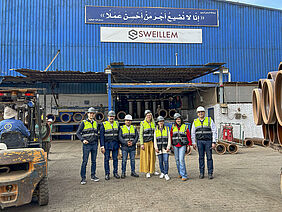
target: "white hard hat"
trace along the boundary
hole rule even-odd
[[[108,112],[108,117],[112,117],[116,116],[115,112],[111,110],[111,111]]]
[[[94,108],[92,107],[90,107],[87,112],[90,113],[95,113],[96,112]]]
[[[149,113],[152,113],[151,110],[145,110],[144,114],[145,116]]]
[[[205,108],[201,106],[200,105],[197,109],[197,112],[205,112]]]
[[[133,121],[132,120],[132,116],[129,114],[127,114],[124,119],[125,120]]]
[[[49,122],[53,122],[53,119],[49,118],[51,119],[46,120]]]
[[[162,116],[158,116],[157,118],[157,122],[159,122],[164,121],[164,117]]]

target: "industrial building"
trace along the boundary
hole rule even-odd
[[[31,87],[46,88],[47,96],[47,112],[60,116],[63,112],[72,113],[85,111],[89,106],[95,106],[103,113],[112,107],[117,112],[131,113],[135,119],[141,120],[145,109],[149,108],[156,114],[161,109],[165,110],[163,115],[170,119],[173,112],[179,110],[188,122],[192,122],[196,115],[195,108],[200,105],[205,106],[209,115],[213,117],[218,127],[225,122],[240,123],[243,130],[238,128],[237,135],[250,137],[262,135],[261,128],[253,124],[251,100],[251,91],[257,84],[258,79],[264,78],[271,71],[276,71],[282,57],[282,39],[281,32],[282,10],[267,8],[221,0],[193,0],[133,1],[129,0],[95,1],[91,0],[77,1],[46,0],[33,2],[17,1],[1,1],[0,6],[1,13],[0,20],[1,63],[0,68],[2,79],[1,86],[14,87]],[[177,37],[175,33],[178,33],[184,37]],[[146,34],[151,37],[144,38]]]

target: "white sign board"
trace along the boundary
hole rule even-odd
[[[123,42],[146,43],[202,43],[202,29],[186,29],[164,28],[142,28],[120,27],[101,27],[101,42]]]

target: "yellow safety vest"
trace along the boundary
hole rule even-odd
[[[197,141],[198,140],[202,140],[211,141],[212,139],[212,132],[210,124],[211,122],[211,118],[209,117],[204,117],[206,118],[202,121],[198,118],[194,120],[195,132]]]
[[[159,150],[166,149],[168,144],[169,128],[167,126],[163,126],[165,127],[161,130],[163,131],[161,131],[158,126],[155,131],[156,136],[157,144]]]
[[[146,121],[142,121],[141,124],[142,125],[144,130],[143,133],[143,141],[146,142],[153,141],[154,137],[154,132],[155,126],[154,122],[151,122],[150,124]]]
[[[115,121],[113,122],[113,126],[111,125],[109,121],[105,121],[104,123],[103,121],[103,125],[105,130],[104,137],[105,135],[105,142],[116,141],[118,141],[118,127],[119,125],[117,121]]]

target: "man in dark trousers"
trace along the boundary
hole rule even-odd
[[[199,164],[200,174],[199,178],[202,179],[204,178],[205,166],[205,154],[206,152],[207,159],[208,173],[208,177],[209,179],[213,179],[213,168],[212,149],[214,149],[216,145],[216,141],[217,133],[216,127],[213,121],[210,117],[205,117],[205,108],[201,106],[197,108],[197,112],[198,118],[194,120],[191,131],[192,143],[194,149],[198,148],[199,158]],[[197,141],[197,146],[196,144]]]
[[[131,125],[132,121],[132,116],[128,114],[128,115],[125,116],[125,125],[122,126],[120,131],[119,132],[119,140],[121,144],[122,154],[122,173],[121,177],[123,180],[126,176],[126,164],[128,156],[128,154],[130,155],[131,169],[131,176],[135,177],[139,177],[139,176],[135,171],[135,162],[136,146],[139,136],[137,131],[135,127]]]
[[[121,178],[118,174],[118,157],[119,145],[118,134],[120,129],[119,124],[115,119],[115,115],[116,115],[114,111],[109,111],[108,114],[108,121],[103,122],[100,129],[100,141],[101,151],[104,155],[104,160],[105,178],[106,180],[110,180],[110,168],[109,164],[110,156],[110,152],[112,152],[113,166],[113,176],[117,179]]]
[[[82,141],[83,145],[83,159],[81,167],[81,184],[84,185],[86,184],[86,169],[89,156],[90,152],[91,154],[91,180],[97,182],[99,181],[99,178],[95,175],[96,173],[96,160],[97,156],[98,140],[98,125],[94,118],[96,110],[92,107],[88,109],[87,114],[88,117],[87,120],[83,120],[80,125],[76,133],[77,137]]]

